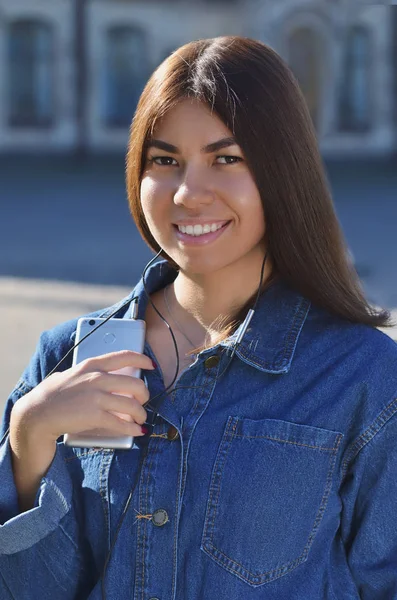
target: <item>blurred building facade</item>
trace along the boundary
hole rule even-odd
[[[11,0],[0,0],[0,153],[19,152],[119,152],[125,149],[129,126],[138,97],[150,73],[171,51],[190,40],[221,35],[241,35],[255,38],[270,44],[290,65],[297,77],[305,95],[317,130],[322,152],[325,157],[395,155],[397,151],[397,53],[396,49],[397,7],[370,4],[364,0],[181,0]]]

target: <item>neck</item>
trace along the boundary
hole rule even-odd
[[[177,317],[193,341],[203,340],[206,334],[212,339],[216,338],[222,327],[219,317],[227,317],[229,322],[231,316],[236,314],[244,305],[258,290],[263,259],[262,253],[255,258],[253,257],[242,266],[231,265],[221,270],[206,274],[194,274],[180,271],[171,289],[171,302]],[[265,266],[262,283],[267,280],[271,272],[271,265],[268,257]]]

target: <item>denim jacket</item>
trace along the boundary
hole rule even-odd
[[[136,479],[139,459],[145,446],[148,452],[107,567],[104,585],[107,600],[397,600],[397,344],[377,329],[347,322],[317,307],[278,279],[261,296],[255,315],[224,376],[219,377],[227,362],[233,337],[202,353],[181,375],[173,392],[165,396],[151,434],[128,450],[85,449],[69,448],[59,439],[55,457],[39,488],[33,509],[20,513],[13,479],[7,430],[12,404],[36,386],[73,345],[77,320],[66,322],[41,335],[37,350],[10,397],[4,415],[0,459],[0,600],[101,600],[101,572],[128,497]],[[148,270],[147,284],[150,294],[174,280],[176,272],[163,260]],[[160,368],[142,373],[152,397],[164,389]],[[141,281],[131,294],[139,296],[139,318],[144,318],[147,301]],[[117,305],[91,315],[109,315]],[[124,319],[130,312],[123,308],[117,316]],[[148,343],[144,352],[155,359]],[[71,366],[69,359],[60,369]]]

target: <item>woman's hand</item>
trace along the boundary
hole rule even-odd
[[[10,426],[10,439],[15,483],[18,491],[21,510],[26,510],[32,506],[41,479],[48,469],[54,457],[56,449],[56,440],[65,433],[74,434],[105,429],[108,435],[121,436],[143,436],[141,425],[146,421],[147,413],[143,406],[149,399],[149,391],[142,380],[131,376],[110,373],[122,368],[129,367],[147,370],[155,368],[149,356],[130,351],[122,351],[88,359],[61,373],[55,373],[44,380],[30,392],[17,401],[11,413]]]
[[[146,421],[147,413],[143,406],[149,399],[149,391],[142,380],[131,376],[115,374],[110,372],[126,367],[130,367],[148,370],[155,368],[149,356],[130,351],[122,351],[88,359],[61,373],[54,373],[16,403],[11,415],[11,428],[16,428],[37,439],[55,442],[59,436],[67,432],[73,434],[100,429],[105,429],[114,435],[142,435],[141,426]],[[118,417],[114,413],[131,416],[130,423],[124,418]]]

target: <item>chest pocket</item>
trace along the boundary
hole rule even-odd
[[[307,560],[308,554],[324,513],[330,491],[337,450],[343,435],[337,432],[278,420],[253,420],[229,417],[218,452],[211,479],[201,549],[218,564],[250,585],[256,587],[281,577]]]

